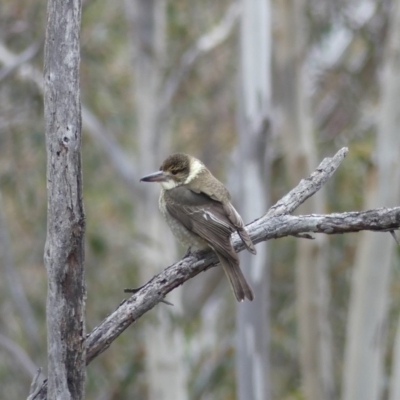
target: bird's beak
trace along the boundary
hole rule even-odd
[[[162,182],[167,180],[167,175],[163,172],[165,171],[159,171],[152,173],[141,178],[140,181],[147,182]]]

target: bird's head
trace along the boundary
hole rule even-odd
[[[177,153],[168,157],[162,164],[159,171],[145,176],[140,180],[146,182],[158,182],[166,190],[168,190],[178,186],[190,183],[195,178],[206,168],[202,162],[195,158],[189,155],[181,153]]]

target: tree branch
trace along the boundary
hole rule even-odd
[[[92,137],[96,143],[99,143],[110,158],[115,168],[131,189],[136,189],[139,178],[137,175],[135,165],[129,158],[115,140],[113,135],[108,131],[106,127],[90,109],[83,104],[82,107],[82,118],[83,126]],[[0,73],[0,80],[2,72],[18,70],[18,74],[21,79],[33,81],[36,85],[40,93],[43,94],[43,79],[40,71],[29,63],[29,56],[33,57],[32,51],[42,42],[36,42],[30,46],[27,50],[18,55],[13,54],[0,40],[0,61],[4,66]]]
[[[10,74],[14,72],[18,67],[25,63],[26,63],[36,56],[41,48],[43,43],[43,39],[39,39],[31,44],[31,45],[17,56],[12,57],[12,61],[4,66],[0,71],[0,81],[6,78]],[[7,56],[5,52],[2,57]],[[8,52],[8,57],[10,54]]]
[[[172,99],[179,87],[190,71],[195,62],[200,56],[213,50],[227,39],[236,25],[240,11],[240,4],[234,1],[229,7],[220,22],[209,32],[199,38],[194,45],[183,54],[179,66],[175,68],[166,81],[161,95],[160,108],[161,114],[167,110]],[[96,142],[101,144],[103,148],[110,158],[114,166],[120,175],[132,190],[136,190],[138,181],[137,172],[134,164],[116,141],[113,136],[95,115],[83,103],[82,108],[82,120],[84,128],[89,132]],[[17,55],[8,50],[4,44],[0,42],[0,62],[4,64],[3,68],[0,72],[0,80],[4,78],[14,71],[19,68],[21,78],[29,79],[35,82],[40,92],[43,93],[43,83],[41,73],[34,67],[27,62],[34,57],[41,47],[42,41],[38,41],[34,43],[23,52]]]
[[[193,46],[184,53],[177,68],[174,68],[172,73],[166,80],[161,97],[160,106],[161,113],[165,112],[172,100],[183,80],[186,78],[197,59],[202,55],[214,49],[225,41],[229,36],[236,24],[240,13],[240,4],[236,1],[229,6],[229,7],[221,21],[209,32],[199,38]]]
[[[266,219],[275,216],[288,214],[292,212],[310,197],[322,188],[322,187],[326,182],[335,172],[338,168],[348,152],[348,148],[344,147],[337,152],[333,158],[325,158],[312,174],[308,178],[301,180],[299,184],[273,206],[269,210],[263,218]]]
[[[38,369],[35,364],[29,356],[22,347],[18,345],[15,341],[11,340],[1,333],[0,334],[0,346],[10,353],[11,357],[12,361],[19,362],[18,363],[30,378],[34,376]],[[9,359],[8,360],[11,362],[11,360]]]
[[[164,299],[167,294],[186,281],[209,268],[218,265],[218,260],[214,253],[201,251],[191,254],[178,262],[170,266],[154,277],[136,293],[130,298],[122,303],[115,312],[110,315],[97,327],[91,332],[86,341],[87,349],[87,364],[108,348],[113,341],[132,323],[137,321],[144,314]],[[339,214],[294,216],[287,215],[265,219],[260,219],[247,226],[251,238],[254,243],[309,232],[332,234],[355,232],[363,230],[368,230],[385,232],[400,228],[400,207],[389,209],[379,209],[362,212],[352,212]],[[237,252],[244,250],[243,242],[235,235],[232,240],[233,246]]]
[[[102,145],[102,147],[108,155],[112,162],[112,163],[120,175],[127,184],[130,189],[134,191],[138,189],[139,178],[134,164],[127,154],[116,141],[114,137],[101,122],[96,115],[92,112],[84,105],[82,105],[82,116],[83,126],[91,135],[94,140]]]
[[[37,369],[36,373],[31,383],[29,395],[27,399],[28,400],[33,400],[35,396],[38,392],[40,390],[39,383],[39,378],[42,372],[42,368],[38,368],[40,369]]]
[[[247,228],[252,239],[256,243],[272,239],[309,232],[331,234],[336,234],[368,230],[384,232],[400,229],[400,207],[388,209],[383,208],[361,212],[352,212],[323,215],[313,215],[295,216],[287,215],[320,189],[337,169],[349,150],[343,147],[333,158],[325,158],[314,172],[307,179],[303,179],[298,185],[271,208],[266,215],[248,225]],[[107,349],[116,338],[130,325],[164,299],[168,293],[196,275],[218,264],[218,260],[213,252],[202,251],[191,254],[160,272],[128,299],[123,301],[114,312],[110,315],[86,337],[87,359],[87,364]],[[245,247],[236,233],[232,237],[232,243],[238,253]],[[46,383],[44,383],[36,399],[46,399]]]

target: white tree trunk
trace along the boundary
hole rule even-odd
[[[242,13],[240,35],[240,40],[239,111],[238,119],[239,137],[239,162],[241,185],[241,202],[239,210],[245,222],[249,222],[266,212],[269,202],[269,165],[266,161],[266,139],[268,128],[271,99],[270,68],[271,41],[270,32],[270,9],[268,1],[242,0]],[[254,291],[255,297],[253,302],[245,302],[238,305],[237,326],[238,331],[237,354],[237,372],[238,400],[265,400],[270,398],[268,344],[269,346],[269,323],[268,318],[269,293],[268,264],[269,260],[267,244],[257,246],[257,256],[242,253],[240,258],[243,271]]]
[[[138,148],[137,169],[140,177],[157,170],[165,157],[169,152],[169,133],[160,120],[160,95],[166,45],[165,36],[165,0],[126,0],[126,8],[131,27],[133,52],[134,92],[137,121],[137,142]],[[162,305],[156,309],[156,321],[147,324],[145,329],[147,373],[149,400],[187,400],[186,387],[186,376],[183,364],[183,334],[180,329],[172,324],[172,314],[181,312],[180,290],[172,292],[168,299],[175,307]],[[158,210],[159,185],[142,184],[136,206],[136,235],[142,238],[144,244],[140,251],[141,279],[144,284],[166,265],[173,262],[177,257],[175,242],[173,236]]]
[[[305,62],[307,34],[305,23],[305,1],[281,0],[275,2],[276,8],[276,45],[274,49],[276,68],[277,93],[276,108],[284,151],[289,174],[293,185],[315,168],[317,161],[317,148],[314,136],[310,108],[310,100],[305,89],[307,79]],[[296,271],[297,299],[297,319],[299,331],[301,373],[304,393],[307,400],[325,400],[334,398],[334,386],[332,366],[332,339],[328,315],[330,294],[327,273],[327,237],[317,236],[314,241],[297,240]],[[322,213],[324,209],[324,196],[320,191],[301,207],[303,213]]]
[[[383,355],[386,333],[388,287],[395,243],[389,234],[378,234],[362,232],[357,251],[351,287],[351,299],[349,312],[343,374],[343,400],[363,399],[368,400],[377,400],[381,398],[383,386]],[[400,118],[400,3],[396,0],[389,28],[388,40],[386,45],[381,86],[381,106],[377,137],[376,156],[376,172],[366,196],[366,208],[377,204],[388,207],[399,204],[400,196],[400,136],[399,132]],[[391,400],[396,398],[396,385],[392,384]],[[398,370],[399,359],[394,358],[395,366],[394,371]],[[399,379],[398,375],[393,377]]]

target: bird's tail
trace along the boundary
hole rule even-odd
[[[238,229],[238,233],[244,244],[247,250],[253,254],[256,254],[256,250],[252,241],[245,227]]]
[[[239,266],[239,259],[228,258],[221,254],[217,252],[217,255],[220,262],[229,281],[236,298],[240,302],[246,298],[252,301],[254,297],[253,291],[247,282]]]

